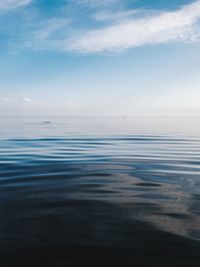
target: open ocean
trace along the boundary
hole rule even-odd
[[[200,266],[200,117],[97,117],[0,117],[0,267],[72,267],[118,266],[155,267]]]

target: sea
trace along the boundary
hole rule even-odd
[[[114,266],[159,267],[187,267],[200,266],[200,117],[136,117],[127,116],[111,117],[22,117],[0,117],[0,267],[79,267]]]

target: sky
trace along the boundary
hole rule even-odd
[[[33,116],[37,115],[70,116],[165,116],[200,115],[200,0],[91,0],[0,0],[0,116]]]

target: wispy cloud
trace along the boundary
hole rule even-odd
[[[43,101],[36,99],[31,98],[29,97],[17,98],[13,98],[1,97],[0,99],[0,103],[4,103],[6,105],[10,105],[8,106],[15,104],[19,106],[24,106],[29,107],[27,106],[41,107],[52,108],[56,106],[59,107],[70,109],[77,109],[81,106],[78,103],[73,100],[64,100],[57,103],[57,101],[54,102],[50,101]]]
[[[72,50],[80,52],[92,53],[109,51],[118,52],[133,47],[149,44],[155,44],[173,42],[190,42],[198,40],[200,36],[200,32],[198,22],[200,18],[200,1],[195,1],[195,2],[176,11],[166,11],[159,14],[146,16],[143,18],[135,19],[131,19],[102,28],[96,30],[92,30],[81,32],[79,36],[71,39],[70,43],[62,42],[60,44],[60,48],[64,50]]]
[[[116,4],[120,4],[119,3],[123,1],[121,0],[77,0],[79,4],[83,4],[88,5],[92,7],[103,7],[112,5]]]
[[[32,100],[31,98],[25,97],[21,100],[20,101],[20,102],[29,104],[38,105],[44,105],[45,103],[40,101]]]
[[[39,29],[35,32],[35,38],[38,39],[48,39],[51,35],[56,33],[68,25],[70,21],[68,19],[60,18],[54,18],[47,21],[40,23],[40,25],[38,25]]]
[[[20,47],[38,50],[52,50],[64,52],[89,53],[101,53],[108,52],[117,53],[132,48],[147,45],[154,45],[163,43],[182,42],[197,42],[200,38],[200,0],[197,0],[174,11],[131,9],[127,6],[123,4],[125,0],[77,0],[74,4],[74,0],[69,0],[69,6],[66,5],[54,14],[54,17],[41,16],[40,11],[36,17],[28,18],[24,21],[25,28],[22,35],[18,34],[16,37],[16,43],[12,42],[11,47],[14,45]],[[0,10],[29,4],[32,0],[0,0]],[[15,36],[12,31],[11,37]],[[82,11],[85,11],[84,16]],[[94,6],[95,9],[91,11]]]
[[[39,100],[35,100],[31,98],[27,97],[22,97],[24,98],[0,98],[0,102],[3,103],[10,105],[12,104],[16,104],[20,105],[24,104],[28,105],[45,106],[49,106],[49,104],[45,102]]]
[[[125,11],[113,12],[115,13],[108,11],[110,12],[106,12],[104,11],[98,12],[92,15],[92,18],[97,21],[104,22],[114,21],[127,20],[133,17],[133,15],[135,19],[136,18],[145,14],[146,12],[147,11],[137,10],[128,10],[130,11]],[[149,12],[146,13],[149,14]]]
[[[23,99],[19,99],[18,102],[21,105],[23,105],[27,107],[29,106],[29,107],[33,106],[31,107],[44,108],[52,108],[54,107],[54,103],[53,103],[49,101],[43,101],[39,99],[33,99],[29,97],[24,97]]]
[[[31,0],[0,0],[0,12],[1,10],[4,11],[8,11],[8,10],[20,7],[25,6],[31,3],[33,1]]]
[[[40,22],[40,23],[36,24],[34,32],[31,32],[31,38],[25,41],[25,47],[33,48],[37,50],[49,49],[50,48],[54,47],[57,42],[62,39],[62,40],[66,38],[67,27],[70,23],[70,19],[62,18],[53,18],[46,20]]]
[[[77,108],[79,107],[78,103],[77,103],[74,101],[70,100],[66,100],[65,103],[65,105],[69,108],[74,108],[72,109]]]
[[[17,100],[12,98],[0,98],[0,102],[10,103],[14,103],[18,101]]]

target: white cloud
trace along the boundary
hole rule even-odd
[[[39,100],[35,100],[27,97],[23,97],[25,98],[19,100],[19,103],[22,103],[28,105],[43,106],[45,107],[48,106],[50,107],[51,106],[50,104]]]
[[[22,98],[0,98],[0,102],[8,104],[13,104],[15,103],[21,105],[22,103],[24,104],[37,105],[41,106],[45,106],[48,105],[44,102],[38,100],[34,100],[30,98],[26,97]]]
[[[92,7],[103,7],[112,5],[116,4],[120,4],[118,3],[122,2],[122,0],[78,0],[79,5],[80,4],[83,4],[88,5]]]
[[[0,0],[0,12],[1,10],[5,11],[19,7],[25,6],[31,3],[33,1],[31,0]]]
[[[6,105],[10,105],[15,103],[16,104],[20,106],[24,105],[27,106],[31,106],[46,107],[53,108],[55,103],[55,105],[56,105],[60,107],[62,107],[61,106],[65,108],[66,107],[70,109],[72,109],[79,108],[79,104],[76,102],[72,100],[68,100],[62,101],[58,103],[55,101],[53,105],[53,103],[39,100],[37,99],[33,99],[29,97],[17,98],[12,98],[0,97],[0,103],[5,103]]]
[[[139,15],[145,14],[145,11],[139,10],[131,10],[127,11],[113,12],[106,12],[104,11],[98,12],[92,15],[92,18],[97,21],[114,21],[127,20],[134,16],[135,17]]]
[[[24,47],[32,48],[38,50],[43,50],[47,49],[67,52],[90,53],[119,52],[131,48],[146,45],[177,42],[197,42],[200,38],[200,0],[194,2],[188,5],[182,7],[175,11],[138,10],[139,9],[131,10],[120,9],[114,13],[116,9],[110,8],[101,9],[101,5],[111,5],[116,6],[118,2],[123,2],[120,0],[109,0],[105,1],[95,0],[77,0],[78,3],[85,4],[92,6],[100,7],[97,12],[89,15],[89,23],[85,23],[91,28],[83,28],[78,21],[78,17],[74,16],[66,18],[66,14],[49,20],[42,19],[39,23],[35,23],[32,29],[28,34],[23,46]]]
[[[29,98],[25,97],[23,98],[23,102],[28,103],[36,103],[34,101]]]
[[[70,19],[62,18],[54,18],[47,20],[43,20],[38,24],[36,24],[36,28],[33,33],[32,31],[31,34],[31,38],[26,41],[24,46],[29,48],[31,47],[37,50],[47,49],[50,48],[55,47],[55,43],[59,42],[59,39],[65,39],[66,37],[66,32],[67,26],[69,26],[71,22]]]
[[[75,102],[71,100],[67,100],[65,103],[68,108],[77,108],[78,106],[79,105]]]
[[[0,102],[13,103],[17,102],[17,100],[16,99],[8,98],[0,98]]]
[[[109,51],[116,52],[124,50],[133,47],[149,44],[155,44],[173,42],[192,42],[198,40],[200,36],[200,32],[198,22],[200,18],[200,1],[198,0],[189,5],[183,7],[176,11],[167,11],[154,15],[150,11],[150,15],[143,18],[124,20],[113,25],[95,30],[89,30],[85,32],[81,32],[78,37],[71,38],[71,41],[65,40],[61,40],[55,43],[55,46],[60,49],[65,50],[72,50],[80,52],[92,53]]]
[[[44,39],[48,39],[52,34],[54,34],[68,25],[71,22],[67,19],[61,18],[55,18],[41,23],[40,22],[39,29],[35,32],[34,37],[34,38],[44,40]]]

